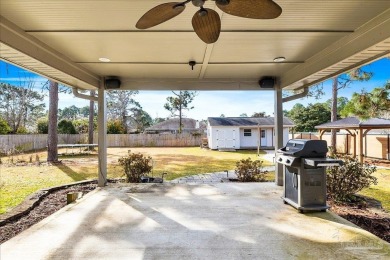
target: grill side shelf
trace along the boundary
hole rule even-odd
[[[338,159],[334,159],[322,158],[321,159],[317,158],[314,158],[310,159],[304,159],[305,166],[306,165],[314,167],[322,167],[337,166],[335,167],[341,166],[343,165],[343,161]]]

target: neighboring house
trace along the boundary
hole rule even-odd
[[[207,129],[208,145],[210,149],[250,149],[257,148],[260,141],[260,147],[265,148],[274,148],[274,118],[272,117],[259,118],[251,117],[209,117],[208,122]],[[293,127],[294,123],[288,118],[283,118],[283,134],[284,146],[289,139],[289,128]]]
[[[172,118],[156,124],[150,127],[145,129],[144,133],[178,133],[179,129],[179,118]],[[189,118],[182,118],[182,133],[205,133],[206,129],[206,125],[204,122]]]

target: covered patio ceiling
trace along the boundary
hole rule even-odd
[[[121,89],[158,90],[184,89],[199,90],[259,90],[258,80],[265,76],[277,77],[279,87],[287,89],[299,89],[322,81],[353,68],[390,54],[390,0],[331,0],[327,1],[307,0],[275,0],[284,10],[279,18],[271,20],[255,20],[236,17],[224,13],[217,8],[214,1],[207,1],[205,6],[218,11],[222,22],[222,31],[218,42],[208,45],[201,41],[192,30],[191,19],[197,9],[190,4],[181,15],[165,23],[144,31],[135,28],[136,21],[148,10],[167,1],[161,0],[114,0],[106,1],[92,0],[88,1],[76,0],[0,0],[0,58],[4,60],[69,86],[84,89],[98,89],[105,76],[118,76],[122,82]],[[274,58],[282,56],[286,58],[285,62],[275,63]],[[192,69],[187,63],[193,59],[198,64]],[[98,58],[109,58],[111,62],[100,62]]]
[[[213,1],[206,1],[205,7],[215,10],[221,18],[222,30],[218,41],[213,44],[204,44],[193,31],[191,21],[193,15],[198,9],[190,4],[183,13],[171,20],[147,30],[138,30],[135,26],[138,20],[145,12],[162,3],[166,0],[33,0],[0,0],[0,59],[14,64],[74,88],[74,95],[98,101],[99,129],[99,186],[105,186],[107,179],[106,104],[104,83],[109,76],[117,76],[122,83],[120,89],[144,90],[260,90],[258,80],[266,76],[276,77],[275,92],[275,149],[281,148],[283,144],[283,102],[307,95],[307,87],[390,54],[390,0],[330,0],[326,1],[310,0],[275,0],[284,11],[277,19],[265,20],[255,20],[236,17],[222,12]],[[282,99],[282,89],[298,90],[304,88],[302,93],[286,99]],[[85,97],[76,89],[98,89],[98,97]],[[282,165],[278,164],[275,171],[277,185],[283,185]],[[283,62],[273,62],[276,57],[286,57]],[[194,61],[198,64],[192,70],[188,61]],[[111,62],[102,62],[101,58],[108,58]]]

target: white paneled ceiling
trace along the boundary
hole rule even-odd
[[[234,86],[251,89],[262,76],[274,76],[280,79],[282,87],[295,89],[318,82],[352,67],[389,54],[390,33],[383,29],[390,23],[390,0],[330,0],[326,1],[310,0],[274,0],[284,9],[280,18],[269,20],[257,20],[235,17],[224,13],[218,9],[213,1],[206,1],[206,7],[215,9],[222,18],[222,30],[219,40],[214,44],[208,45],[201,41],[192,30],[191,19],[197,9],[189,3],[182,14],[167,22],[145,31],[136,30],[135,25],[138,19],[149,9],[166,1],[147,0],[0,0],[0,14],[2,18],[2,29],[1,42],[8,48],[2,48],[1,58],[66,84],[82,88],[98,87],[96,78],[107,76],[119,76],[122,80],[124,88],[141,87],[140,78],[146,82],[149,78],[153,84],[145,84],[145,89],[160,89],[154,80],[166,79],[172,81],[172,88],[180,88],[180,84],[174,84],[174,80],[188,79],[194,88],[201,90],[205,80],[215,80],[215,89],[230,89]],[[274,57],[285,56],[287,61],[280,63],[273,63]],[[198,62],[193,71],[187,63],[191,60]],[[98,62],[101,57],[109,58],[112,62],[106,63]],[[213,88],[212,81],[208,81],[204,88]],[[56,63],[51,63],[52,57],[56,57]],[[160,88],[170,88],[167,84]],[[25,44],[18,43],[25,40]]]
[[[67,53],[67,56],[74,61],[80,63],[90,63],[99,62],[98,57],[108,57],[114,63],[132,63],[136,62],[155,63],[187,63],[191,59],[199,61],[203,60],[206,44],[199,40],[194,32],[185,32],[178,35],[173,32],[156,32],[152,33],[140,32],[40,32],[30,34],[59,51],[63,53]]]

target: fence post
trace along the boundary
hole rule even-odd
[[[387,160],[390,160],[390,134],[388,134],[387,137],[388,148],[387,151]]]

